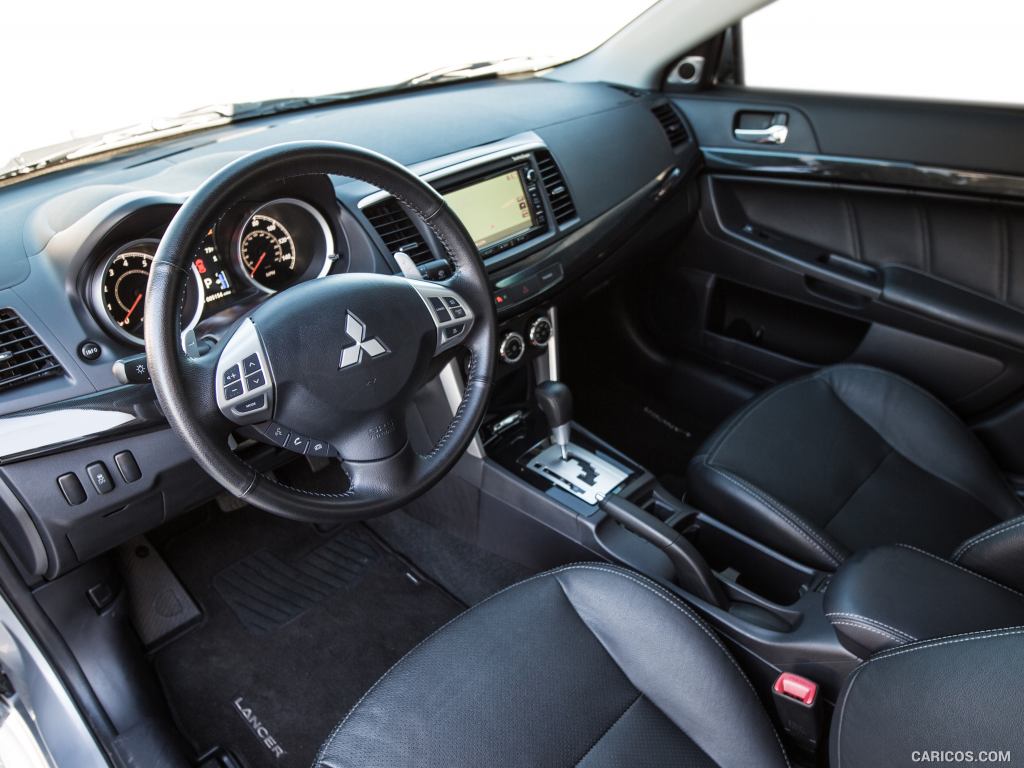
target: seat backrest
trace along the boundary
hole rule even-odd
[[[1024,626],[960,635],[905,646],[878,654],[853,671],[840,697],[831,727],[830,768],[868,768],[910,766],[925,764],[966,764],[1009,765],[1024,759]]]

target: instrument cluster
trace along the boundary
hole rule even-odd
[[[242,302],[281,291],[301,282],[325,276],[339,257],[331,227],[319,209],[298,198],[281,197],[235,211],[210,224],[205,234],[193,250],[191,273],[182,307],[181,324],[183,331],[194,329],[202,320]],[[107,330],[124,342],[141,345],[144,341],[145,293],[159,238],[150,236],[134,239],[104,251],[97,261],[90,279],[90,304],[94,313]]]

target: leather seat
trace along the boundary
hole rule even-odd
[[[779,740],[749,681],[712,631],[679,599],[653,582],[619,567],[585,564],[562,568],[522,582],[471,608],[413,649],[374,685],[327,739],[314,764],[323,767],[499,766],[667,766],[765,768],[789,765]]]
[[[792,558],[818,569],[833,570],[851,553],[878,545],[902,543],[948,558],[964,540],[1024,512],[1018,500],[989,455],[962,421],[931,395],[899,376],[868,366],[844,365],[828,368],[774,388],[754,400],[715,432],[690,463],[687,478],[687,500],[716,518]]]

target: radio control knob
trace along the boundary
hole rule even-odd
[[[550,320],[545,316],[541,316],[534,319],[528,327],[527,336],[529,342],[532,346],[540,348],[546,347],[550,340],[552,335],[552,326]]]
[[[523,357],[525,350],[525,343],[523,337],[518,333],[513,331],[505,334],[500,341],[498,349],[500,359],[505,363],[510,364],[516,363]]]

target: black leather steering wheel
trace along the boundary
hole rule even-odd
[[[496,321],[486,273],[477,251],[462,224],[433,189],[401,165],[373,151],[339,143],[299,141],[256,151],[227,165],[193,193],[171,221],[155,255],[146,296],[145,336],[152,382],[169,423],[203,469],[232,494],[268,512],[296,519],[318,521],[363,518],[393,510],[426,491],[452,467],[473,439],[485,410],[494,368]],[[194,249],[211,218],[258,182],[325,173],[358,179],[391,193],[432,231],[454,265],[453,276],[439,283],[394,276],[343,273],[305,282],[271,296],[239,322],[210,352],[194,357],[186,355],[181,344],[180,309]],[[347,491],[323,493],[288,486],[246,464],[229,448],[228,435],[242,427],[246,434],[280,446],[282,434],[311,439],[305,450],[337,459],[350,482]],[[469,351],[464,397],[446,431],[428,453],[418,453],[409,444],[404,416],[415,392],[462,348]]]

